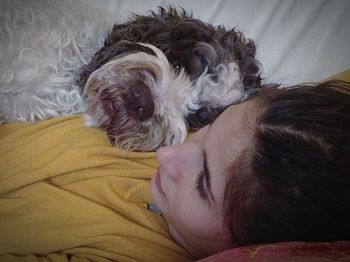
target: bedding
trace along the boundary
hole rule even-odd
[[[316,243],[294,242],[280,243],[261,245],[250,246],[231,249],[198,261],[199,262],[245,262],[243,261],[252,262],[257,261],[290,262],[288,261],[298,262],[341,261],[350,261],[350,242],[346,241],[336,241],[338,242],[326,243]]]
[[[84,126],[81,115],[75,115],[40,122],[34,125],[18,123],[0,125],[0,261],[158,261],[189,261],[190,259],[183,249],[175,244],[170,237],[163,219],[158,215],[147,210],[147,204],[151,201],[148,190],[149,180],[154,173],[157,165],[154,159],[154,153],[124,153],[111,146],[105,132]]]
[[[33,125],[21,123],[3,124],[0,128],[0,261],[50,261],[54,262],[67,261],[190,261],[191,259],[182,248],[174,243],[168,233],[166,225],[160,216],[147,210],[147,204],[152,203],[148,190],[149,181],[157,167],[154,153],[126,153],[111,146],[105,132],[97,129],[85,127],[81,115],[73,115],[39,122]],[[294,261],[307,261],[304,256],[312,256],[328,258],[349,258],[350,242],[336,243],[281,243],[229,249],[201,261],[244,261],[250,259],[262,259],[270,256],[281,262],[290,257]],[[350,69],[334,77],[338,79],[350,80]]]
[[[0,125],[0,261],[165,261],[190,261],[191,259],[182,248],[173,243],[161,218],[145,208],[149,202],[148,182],[157,167],[153,153],[125,153],[110,146],[107,136],[102,130],[84,127],[80,114],[41,122],[34,125],[17,123]],[[350,23],[350,2],[346,0],[323,1],[319,0],[302,1],[254,0],[193,1],[178,0],[171,3],[193,11],[194,16],[214,24],[223,24],[228,27],[236,26],[257,43],[258,58],[262,64],[264,81],[282,82],[289,85],[307,81],[318,81],[350,67],[350,35],[348,30]],[[274,261],[312,261],[310,257],[316,261],[349,260],[350,242],[332,243],[280,243],[232,249],[221,252],[202,261],[270,261],[272,255]],[[144,12],[155,9],[157,5],[167,5],[168,1],[76,0],[73,5],[79,10],[93,10],[102,14],[106,12],[121,20],[127,19],[131,12]],[[36,3],[53,5],[53,1],[13,0],[7,2],[11,4],[30,5]],[[334,78],[350,80],[349,70]],[[68,3],[62,0],[54,3]]]

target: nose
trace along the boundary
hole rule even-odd
[[[160,164],[160,168],[161,174],[167,175],[169,177],[175,182],[183,181],[187,181],[187,179],[191,179],[193,175],[200,171],[202,163],[202,143],[200,139],[195,139],[190,141],[189,140],[181,144],[171,146],[163,147],[158,150],[156,154],[156,161]]]
[[[184,153],[181,145],[174,145],[176,146],[171,146],[163,147],[157,150],[156,155],[156,159],[160,166],[160,168],[162,175],[166,175],[172,179],[174,181],[178,181],[181,177],[181,168],[183,168],[184,164],[181,154],[185,154]]]
[[[131,84],[131,87],[125,95],[124,99],[126,108],[129,113],[137,117],[141,121],[147,120],[152,117],[154,110],[154,103],[152,94],[149,87],[141,81],[138,81]]]

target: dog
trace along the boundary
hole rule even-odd
[[[228,105],[243,100],[252,92],[261,87],[260,64],[255,58],[256,50],[254,42],[250,39],[246,39],[240,31],[233,29],[227,30],[222,26],[215,27],[198,19],[194,19],[192,13],[188,13],[183,9],[177,9],[169,5],[166,9],[160,6],[157,13],[152,11],[148,15],[133,14],[129,21],[114,25],[103,46],[94,56],[88,65],[84,67],[80,81],[81,87],[85,84],[90,74],[100,67],[116,55],[130,51],[130,43],[142,42],[154,45],[164,52],[172,66],[178,70],[184,68],[193,83],[194,89],[200,89],[200,102],[199,109],[186,116],[191,130],[196,130],[213,121],[220,112]]]
[[[111,142],[127,150],[152,151],[162,146],[181,143],[186,137],[189,126],[193,130],[201,127],[213,120],[220,111],[228,105],[245,99],[250,90],[258,88],[260,84],[260,76],[255,55],[255,47],[252,41],[246,41],[242,34],[233,30],[227,31],[222,27],[215,28],[191,17],[185,11],[179,12],[171,6],[167,9],[159,8],[159,13],[152,13],[146,16],[135,15],[131,21],[113,26],[112,30],[108,34],[108,23],[94,20],[91,15],[85,17],[57,9],[23,11],[15,9],[0,12],[1,20],[6,22],[0,28],[2,45],[0,49],[3,58],[0,63],[0,121],[4,123],[15,121],[31,122],[76,113],[84,113],[84,121],[87,126],[105,129]]]
[[[108,135],[112,143],[124,149],[138,151],[151,151],[165,145],[179,144],[185,140],[187,132],[186,116],[191,112],[198,110],[199,100],[198,90],[193,90],[192,83],[183,69],[177,72],[170,66],[166,57],[158,48],[148,44],[136,44],[151,49],[155,55],[151,55],[145,52],[139,52],[118,55],[97,69],[89,76],[83,94],[87,107],[85,111],[85,124],[89,126],[100,127],[108,131]]]

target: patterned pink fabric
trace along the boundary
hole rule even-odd
[[[228,262],[257,261],[276,262],[280,261],[287,262],[291,261],[296,262],[337,261],[350,261],[350,241],[339,241],[337,242],[311,243],[303,242],[293,242],[270,244],[242,247],[229,249],[198,261],[199,262]]]

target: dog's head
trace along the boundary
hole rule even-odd
[[[255,44],[250,40],[245,38],[242,33],[234,29],[228,31],[222,26],[215,27],[194,18],[183,10],[178,10],[172,7],[160,8],[158,13],[152,12],[148,15],[134,15],[128,22],[115,25],[106,40],[104,47],[95,54],[90,63],[84,70],[81,77],[81,82],[83,86],[91,73],[105,64],[113,57],[134,48],[129,44],[139,42],[150,43],[163,51],[171,65],[178,70],[184,69],[193,82],[193,86],[199,90],[199,99],[200,103],[198,109],[187,116],[190,128],[197,129],[212,121],[223,108],[230,104],[243,100],[250,91],[261,86],[260,75],[258,63],[255,58]]]
[[[148,50],[148,52],[138,51],[120,54],[115,57],[90,74],[83,92],[83,96],[86,102],[85,125],[106,129],[111,142],[127,150],[151,151],[165,145],[177,144],[183,142],[187,134],[187,129],[186,117],[190,111],[197,109],[197,95],[192,89],[190,79],[184,71],[175,72],[165,56],[159,49],[148,44],[137,44]]]

